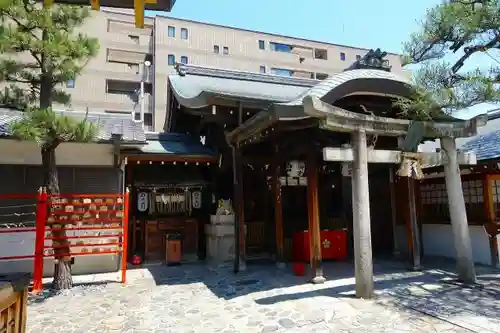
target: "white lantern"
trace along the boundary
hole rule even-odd
[[[144,212],[148,210],[149,202],[149,198],[148,193],[144,192],[139,192],[137,196],[137,208],[139,212]]]
[[[304,176],[305,170],[305,163],[302,161],[289,161],[286,169],[288,177],[300,177]]]
[[[192,193],[192,207],[195,209],[200,209],[202,204],[202,195],[200,191],[196,191]]]

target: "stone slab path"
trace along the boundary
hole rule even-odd
[[[278,269],[271,265],[249,265],[246,272],[233,275],[230,266],[187,265],[176,267],[153,266],[129,271],[127,285],[118,284],[119,273],[74,278],[76,283],[92,282],[58,294],[47,292],[44,296],[30,297],[28,311],[28,333],[80,333],[201,332],[205,333],[220,332],[290,332],[360,332],[500,332],[500,273],[480,269],[480,283],[472,288],[465,288],[454,282],[451,270],[429,268],[421,272],[408,272],[398,262],[380,262],[375,264],[377,297],[373,300],[353,299],[352,263],[325,263],[326,284],[320,285],[305,284],[305,278],[293,276],[290,268]]]

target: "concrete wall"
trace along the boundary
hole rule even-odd
[[[74,256],[75,263],[72,267],[72,271],[74,275],[83,274],[88,274],[110,272],[114,272],[119,270],[120,254],[109,254],[105,255]],[[30,255],[34,254],[35,232],[18,233],[0,234],[0,256],[15,256]],[[23,272],[33,273],[33,259],[23,259],[21,260],[14,260],[0,261],[0,274]],[[52,277],[54,272],[54,260],[51,258],[44,258],[44,277]],[[68,236],[74,235],[78,232],[82,233],[85,231],[68,232]],[[89,239],[89,241],[98,242],[103,238],[97,239]],[[52,241],[46,241],[45,245],[50,246]],[[110,249],[110,246],[102,248]],[[75,248],[73,251],[78,252]]]
[[[456,259],[453,234],[451,224],[423,224],[423,241],[424,255],[435,256],[439,256]],[[491,254],[489,244],[488,235],[482,226],[469,226],[474,262],[486,265],[491,265]],[[400,249],[403,253],[407,253],[408,249],[408,238],[405,226],[397,226],[397,238]]]
[[[114,149],[112,144],[86,143],[63,143],[56,149],[56,162],[58,166],[113,166],[114,162]],[[35,142],[5,139],[0,139],[0,164],[31,165],[41,165],[41,158],[40,149]]]

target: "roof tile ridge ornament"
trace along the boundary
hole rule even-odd
[[[269,83],[287,85],[310,87],[313,87],[322,81],[321,80],[293,77],[288,77],[270,74],[257,73],[230,69],[226,69],[213,67],[209,67],[176,63],[174,66],[179,76],[194,75],[215,77],[228,79]]]
[[[344,70],[344,72],[355,69],[371,69],[380,70],[384,71],[391,72],[392,67],[389,63],[389,60],[384,58],[389,54],[387,52],[383,51],[379,48],[375,49],[371,49],[362,57],[354,62],[351,66]]]

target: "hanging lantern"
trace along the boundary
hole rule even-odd
[[[139,255],[135,254],[136,255],[133,255],[131,259],[131,263],[134,265],[141,265],[142,261],[141,257]]]
[[[286,169],[288,177],[293,177],[295,178],[304,176],[305,172],[305,162],[301,161],[291,161],[287,163],[287,167]]]

